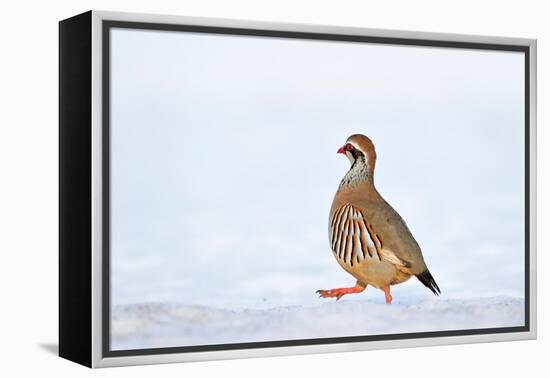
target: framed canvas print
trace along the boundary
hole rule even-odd
[[[428,33],[91,11],[60,22],[60,186],[59,355],[89,367],[101,367],[169,362],[527,339],[536,338],[536,127],[536,41],[529,39]]]

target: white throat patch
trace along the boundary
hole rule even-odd
[[[348,159],[349,160],[351,164],[353,164],[355,159],[354,158],[350,151],[345,151],[345,154]]]

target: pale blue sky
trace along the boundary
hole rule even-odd
[[[522,53],[218,35],[116,29],[112,30],[111,206],[112,304],[164,301],[227,307],[318,303],[314,290],[355,284],[353,278],[342,271],[332,256],[327,239],[328,212],[338,183],[349,167],[348,159],[335,153],[351,133],[364,133],[374,141],[378,155],[375,177],[378,190],[404,218],[422,248],[429,267],[447,298],[502,295],[523,296],[524,215],[523,60]],[[410,302],[433,295],[414,279],[393,288],[394,300]],[[383,294],[372,289],[350,300],[383,300]]]

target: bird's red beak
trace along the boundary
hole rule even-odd
[[[337,152],[337,153],[341,154],[345,154],[345,146],[343,146],[339,148]]]

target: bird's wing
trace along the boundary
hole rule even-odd
[[[386,261],[394,265],[399,268],[406,269],[410,267],[410,263],[399,257],[393,252],[384,247],[384,242],[382,237],[373,227],[369,222],[365,213],[356,207],[346,204],[334,210],[329,223],[329,238],[333,252],[342,260],[348,264],[353,265],[367,259],[376,258],[381,261]]]

